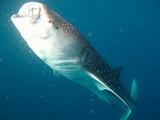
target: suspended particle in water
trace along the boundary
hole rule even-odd
[[[9,97],[7,94],[6,99],[10,99],[10,95]]]
[[[35,101],[32,101],[32,104],[37,104],[37,101],[33,100]]]
[[[92,37],[93,35],[92,31],[91,33],[90,31],[88,34],[89,37]]]
[[[94,114],[95,113],[93,109],[91,109],[90,112],[90,114]]]
[[[120,32],[124,32],[124,29],[122,28],[120,28]]]
[[[29,107],[28,112],[31,112],[32,110],[32,108],[30,108]]]
[[[42,95],[40,95],[40,98],[44,98],[44,96]]]
[[[44,111],[46,114],[48,112],[47,108],[45,108]]]
[[[2,62],[2,58],[0,58],[0,62]]]
[[[99,5],[95,6],[99,9],[101,8],[101,5]]]
[[[89,100],[92,102],[94,102],[94,99],[92,98]]]
[[[51,88],[54,86],[51,84],[49,84],[48,87]]]

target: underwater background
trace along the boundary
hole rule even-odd
[[[139,92],[140,95],[134,111],[129,120],[160,120],[160,41],[160,0],[37,0],[48,5],[50,9],[53,9],[77,27],[83,34],[86,38],[97,50],[113,68],[123,66],[124,68],[121,74],[121,81],[129,91],[131,88],[131,84],[133,77],[137,80]],[[118,120],[120,117],[120,112],[101,101],[99,98],[87,89],[70,81],[62,76],[55,76],[50,68],[34,54],[24,41],[10,20],[10,16],[18,11],[21,6],[30,0],[1,0],[0,3],[0,120],[79,120]]]

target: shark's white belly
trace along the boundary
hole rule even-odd
[[[45,41],[36,39],[32,37],[33,38],[25,38],[31,40],[26,40],[30,42],[27,42],[29,46],[34,52],[37,56],[41,58],[49,67],[56,71],[63,76],[83,86],[84,86],[89,89],[93,92],[96,93],[96,91],[102,90],[105,89],[107,90],[107,86],[103,83],[94,77],[95,76],[91,74],[81,66],[82,65],[78,63],[79,59],[79,55],[82,49],[83,49],[81,43],[77,42],[79,41],[69,40],[65,40],[70,38],[65,38],[62,36],[55,36],[48,39],[45,39]],[[41,41],[38,45],[34,44],[38,42]]]

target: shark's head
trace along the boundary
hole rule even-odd
[[[22,35],[23,36],[34,37],[38,37],[45,38],[49,36],[49,33],[50,29],[56,29],[56,28],[53,23],[53,17],[51,13],[47,7],[47,6],[41,3],[35,2],[29,2],[25,4],[19,9],[19,10],[17,14],[12,15],[11,18],[12,21],[16,27]]]
[[[80,52],[80,51],[84,45],[83,44],[82,39],[80,39],[77,30],[69,23],[59,15],[55,12],[51,10],[44,4],[36,2],[27,2],[29,3],[25,3],[19,10],[18,13],[15,14],[11,16],[11,19],[13,23],[16,27],[21,35],[33,51],[41,58],[48,58],[51,56],[58,56],[57,58],[68,56],[72,56],[70,57],[77,56]]]

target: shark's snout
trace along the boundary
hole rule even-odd
[[[13,14],[11,17],[11,19],[14,19],[22,17],[23,16],[21,16],[17,13],[18,14]]]

